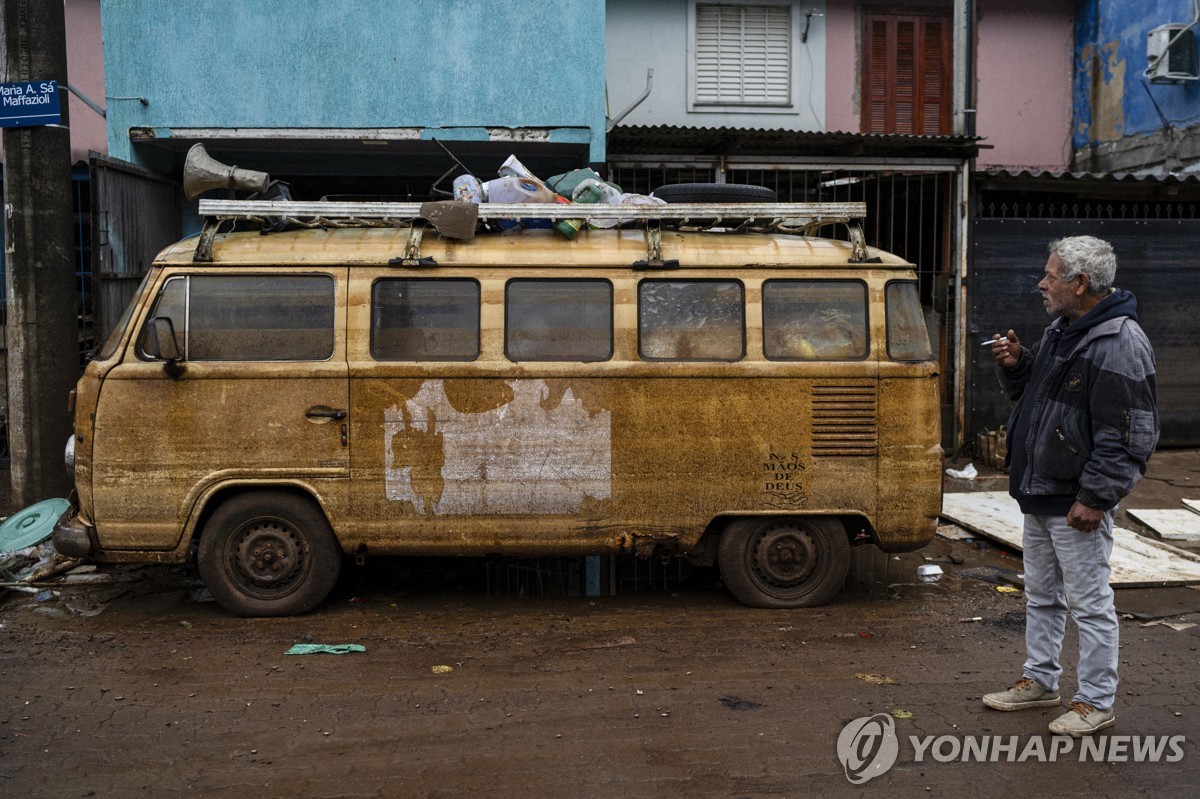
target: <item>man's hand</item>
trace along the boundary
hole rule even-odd
[[[1001,335],[996,333],[992,338],[996,342],[992,346],[993,357],[1000,366],[1010,369],[1018,364],[1022,348],[1018,338],[1014,330],[1009,329],[1006,335],[1007,341],[1000,343]]]
[[[1104,515],[1104,511],[1092,508],[1076,500],[1065,518],[1069,526],[1082,532],[1093,532],[1098,528]]]

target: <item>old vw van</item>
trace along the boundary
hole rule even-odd
[[[409,205],[201,201],[206,231],[167,248],[155,259],[135,300],[78,382],[71,452],[78,503],[60,522],[53,540],[62,553],[107,562],[181,562],[195,556],[202,577],[221,606],[243,615],[297,614],[313,608],[330,593],[346,555],[558,555],[682,553],[699,562],[717,562],[731,593],[748,605],[784,608],[825,603],[844,585],[852,546],[871,545],[890,552],[919,548],[931,538],[941,504],[938,386],[912,264],[865,246],[855,226],[849,242],[812,236],[821,226],[862,216],[862,205],[589,206],[584,219],[624,220],[614,228],[585,230],[569,242],[551,230],[514,230],[455,241],[423,230],[419,209]],[[579,218],[581,206],[485,206],[481,216]],[[269,217],[311,225],[269,234],[217,231],[221,220]]]

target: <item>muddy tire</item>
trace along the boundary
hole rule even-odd
[[[836,595],[844,583],[849,569],[850,547],[844,528],[836,519],[786,517],[737,520],[728,525],[721,537],[718,550],[718,560],[723,580],[732,594],[747,606],[768,608],[795,608],[823,605]]]
[[[256,492],[236,496],[222,503],[206,523],[201,535],[197,560],[201,577],[217,602],[228,611],[241,616],[285,616],[306,613],[324,600],[336,584],[341,568],[342,554],[327,520],[313,500],[283,492]]]

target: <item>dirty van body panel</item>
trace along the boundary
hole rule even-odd
[[[353,522],[339,530],[345,550],[418,555],[529,555],[692,550],[715,519],[754,515],[816,515],[860,518],[883,548],[904,549],[928,542],[940,504],[940,463],[898,476],[903,482],[889,494],[879,491],[880,461],[916,442],[912,458],[927,457],[938,440],[937,429],[883,409],[918,401],[937,409],[932,365],[884,364],[891,377],[886,386],[915,384],[897,400],[883,396],[878,353],[884,336],[883,317],[870,320],[870,348],[857,360],[772,362],[763,358],[761,327],[747,324],[743,357],[729,361],[647,361],[639,358],[636,295],[642,274],[583,266],[573,273],[612,282],[615,315],[612,358],[590,363],[509,361],[504,350],[504,288],[510,279],[563,274],[561,268],[494,266],[430,271],[357,269],[351,274],[350,360]],[[425,278],[434,276],[448,280],[475,279],[480,286],[479,348],[474,358],[462,361],[379,361],[370,350],[372,286],[379,280]],[[744,284],[747,319],[755,321],[762,315],[762,281],[795,274],[741,267],[715,270]],[[877,287],[895,271],[827,267],[830,278],[866,281]],[[892,496],[897,518],[878,524],[880,496]],[[679,279],[711,279],[713,272],[681,269],[670,274]],[[917,490],[923,502],[906,503]]]
[[[146,286],[156,284],[160,270],[153,266],[147,273],[130,303],[114,326],[108,337],[97,350],[95,358],[88,362],[76,388],[74,426],[73,433],[75,442],[74,477],[81,520],[90,526],[94,518],[92,474],[94,437],[94,428],[100,392],[108,373],[119,364],[136,323],[148,302]]]
[[[74,477],[80,513],[84,520],[90,522],[94,517],[92,480],[94,433],[94,421],[100,391],[108,365],[94,361],[88,364],[76,388],[74,433],[75,443]]]
[[[942,450],[940,444],[940,421],[936,365],[932,363],[920,364],[885,364],[881,365],[879,418],[880,440],[879,472],[875,487],[878,505],[874,526],[875,542],[883,551],[896,552],[918,549],[928,543],[934,535],[942,501]]]
[[[338,419],[312,415],[313,409],[347,409],[349,396],[344,351],[344,280],[335,270],[325,273],[335,278],[333,355],[322,361],[185,361],[183,374],[174,379],[165,372],[163,362],[138,358],[135,338],[129,342],[121,361],[107,372],[98,397],[91,468],[91,494],[97,537],[102,550],[173,550],[186,547],[185,532],[193,532],[202,498],[225,486],[250,488],[284,484],[313,495],[334,521],[345,517],[350,450]],[[182,270],[167,270],[160,285]],[[137,331],[143,328],[149,311],[143,311]]]
[[[712,520],[722,515],[853,512],[873,519],[876,465],[872,455],[814,453],[810,445],[812,381],[803,379],[676,379],[540,378],[416,379],[352,378],[352,404],[355,414],[352,484],[356,540],[373,551],[434,555],[500,553],[527,555],[635,551],[650,542],[685,551],[693,548]],[[844,381],[832,387],[823,379],[817,386],[838,391],[853,387],[874,395],[873,381]],[[753,427],[730,421],[753,418]]]

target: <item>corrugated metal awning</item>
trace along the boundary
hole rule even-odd
[[[866,134],[847,132],[824,132],[726,127],[711,128],[661,125],[657,126],[618,126],[610,131],[608,137],[608,154],[610,159],[642,155],[743,156],[817,156],[833,158],[946,158],[967,159],[975,156],[979,148],[979,137],[947,135]]]
[[[1170,184],[1174,183],[1200,186],[1200,173],[1179,174],[1156,172],[1080,172],[1014,168],[991,168],[976,173],[976,178],[1022,181],[1053,181],[1104,184]]]

